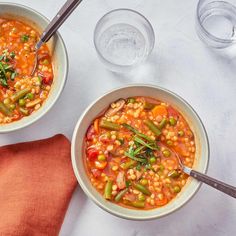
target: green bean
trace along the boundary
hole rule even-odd
[[[26,88],[24,89],[23,89],[17,92],[11,96],[11,100],[14,102],[18,101],[19,99],[23,97],[28,93],[29,93],[31,89],[30,88]]]
[[[145,123],[144,124],[157,136],[161,135],[161,131],[160,130],[152,121],[148,120],[147,120],[143,122]]]
[[[122,190],[116,195],[115,200],[117,202],[119,202],[126,193],[128,190],[128,188]]]
[[[153,109],[156,105],[156,104],[145,102],[144,105],[144,109],[149,110]]]
[[[136,162],[132,160],[128,161],[130,162],[125,162],[120,165],[122,169],[126,170],[127,169],[128,169],[133,166]]]
[[[29,111],[28,110],[21,107],[19,109],[23,115],[27,116],[28,114],[29,116]]]
[[[144,208],[145,206],[145,202],[143,201],[133,201],[135,202],[131,202],[130,205],[137,208]]]
[[[0,102],[0,113],[1,111],[4,115],[9,116],[13,113],[11,111],[4,103]]]
[[[180,174],[177,170],[173,170],[169,172],[168,175],[169,177],[173,178],[177,178],[181,175]]]
[[[163,118],[158,127],[159,129],[163,129],[167,122],[167,119],[165,118]]]
[[[150,189],[148,189],[142,185],[137,183],[135,185],[134,183],[134,188],[135,188],[144,194],[150,196],[151,194],[152,193],[148,190]]]
[[[98,125],[102,128],[112,130],[119,130],[120,129],[120,125],[106,120],[101,120],[100,124]]]
[[[108,180],[105,187],[104,195],[105,199],[106,199],[110,200],[112,196],[112,183],[114,183],[110,180]]]

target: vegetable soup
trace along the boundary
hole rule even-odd
[[[169,104],[149,97],[133,97],[126,99],[120,99],[111,104],[109,108],[100,116],[95,119],[88,129],[85,139],[85,156],[84,160],[88,175],[92,184],[107,200],[125,207],[137,209],[151,209],[160,207],[167,204],[170,201],[180,192],[186,183],[188,176],[181,171],[179,167],[176,155],[178,155],[186,166],[192,167],[195,156],[195,145],[194,136],[188,124],[180,112],[179,112]]]
[[[15,121],[29,115],[40,108],[45,100],[47,99],[53,80],[53,75],[52,60],[47,45],[42,45],[38,52],[38,65],[33,75],[31,75],[35,61],[35,46],[39,38],[39,32],[27,24],[17,20],[0,18],[0,125]]]

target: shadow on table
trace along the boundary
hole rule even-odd
[[[216,236],[227,235],[228,229],[234,227],[234,219],[229,219],[228,215],[232,216],[235,209],[233,203],[234,199],[227,196],[221,193],[218,193],[214,190],[210,189],[206,186],[204,186],[204,189],[202,188],[194,199],[188,203],[182,208],[172,214],[162,218],[150,221],[139,222],[137,221],[129,221],[121,219],[117,219],[117,227],[122,224],[123,232],[131,232],[126,236],[156,236],[179,235],[187,236],[190,235],[194,236],[203,235],[214,235]],[[206,199],[211,199],[211,201],[206,201]],[[114,222],[116,221],[114,217]],[[119,234],[114,234],[115,236]],[[115,226],[115,223],[112,225]]]
[[[122,73],[110,72],[115,78],[117,80],[123,84],[124,83],[128,84],[135,83],[160,83],[163,76],[160,75],[162,74],[161,67],[162,63],[160,59],[160,55],[156,53],[152,53],[146,62],[142,63],[136,67],[131,70],[132,71]]]

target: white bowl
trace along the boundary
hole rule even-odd
[[[117,205],[104,199],[91,184],[86,172],[83,159],[84,151],[84,139],[87,129],[93,120],[97,116],[114,101],[120,98],[125,98],[135,96],[146,96],[156,98],[166,102],[170,104],[183,114],[195,136],[196,148],[196,159],[192,168],[203,173],[206,173],[209,159],[209,147],[207,135],[203,125],[197,114],[189,104],[179,96],[168,90],[156,86],[139,84],[141,85],[131,85],[113,90],[99,98],[88,107],[79,119],[74,130],[72,141],[71,153],[72,155],[72,163],[75,174],[81,187],[88,196],[99,206],[112,214],[126,219],[139,220],[146,220],[158,218],[164,216],[173,212],[184,205],[188,201],[192,198],[199,188],[201,184],[190,177],[181,192],[171,201],[167,205],[151,210],[137,210],[125,208]]]
[[[17,130],[27,126],[35,122],[47,113],[55,103],[59,97],[63,89],[66,82],[68,70],[68,58],[66,48],[63,40],[58,31],[48,43],[49,48],[51,53],[54,69],[54,79],[51,90],[47,99],[40,109],[32,114],[17,121],[8,124],[4,124],[0,125],[0,133],[4,133]],[[44,28],[48,25],[49,21],[48,19],[36,11],[28,7],[21,5],[13,3],[0,3],[0,16],[3,17],[14,18],[12,19],[20,20],[26,23],[42,32]]]

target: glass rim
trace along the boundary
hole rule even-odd
[[[204,0],[199,0],[197,6],[196,16],[198,24],[200,28],[206,36],[210,38],[210,39],[220,43],[232,43],[236,42],[236,39],[226,39],[220,38],[215,36],[205,29],[205,28],[202,24],[200,20],[199,14],[201,5]],[[236,12],[236,8],[233,4],[229,3],[235,10]],[[211,1],[213,2],[217,2],[218,1]],[[221,1],[220,1],[219,2],[223,2]],[[226,3],[228,3],[227,1]]]
[[[130,65],[121,65],[113,63],[105,58],[100,51],[97,46],[96,40],[95,37],[98,27],[104,19],[105,18],[112,13],[121,11],[134,13],[134,14],[139,16],[141,18],[147,23],[149,28],[151,32],[152,37],[152,41],[150,49],[148,53],[147,54],[145,59],[149,56],[153,49],[155,44],[155,35],[154,30],[150,22],[145,16],[138,12],[132,9],[126,8],[116,8],[118,9],[114,9],[108,12],[101,17],[96,24],[93,35],[93,40],[96,51],[101,58],[107,63],[113,66],[116,66],[124,68],[130,68],[135,66],[142,62],[143,61],[138,61],[137,63]]]

